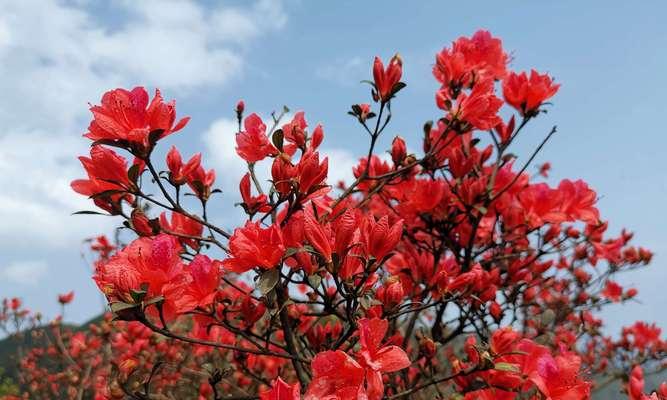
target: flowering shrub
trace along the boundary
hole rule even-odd
[[[544,182],[551,164],[540,165],[534,175],[528,172],[537,153],[556,132],[555,126],[533,153],[520,158],[510,151],[534,120],[541,117],[560,86],[544,73],[511,71],[500,40],[481,30],[469,38],[463,36],[437,54],[433,74],[438,84],[436,121],[424,123],[422,150],[412,154],[403,138],[394,138],[387,158],[378,155],[377,140],[391,127],[392,101],[403,90],[401,57],[395,55],[386,65],[377,57],[372,67],[371,102],[352,105],[350,113],[370,142],[353,171],[355,180],[331,187],[328,158],[318,150],[325,137],[322,125],[310,126],[303,111],[284,122],[284,112],[265,121],[255,113],[246,116],[244,102],[237,104],[236,152],[248,171],[238,184],[246,221],[232,232],[211,222],[206,207],[221,200],[214,170],[207,170],[200,153],[186,159],[172,146],[163,164],[153,150],[187,125],[188,117],[176,121],[175,102],[165,103],[158,90],[151,101],[143,87],[105,92],[100,105],[92,107],[93,119],[85,136],[92,141],[90,156],[80,158],[88,177],[71,183],[74,190],[90,198],[103,213],[116,217],[138,237],[129,244],[117,246],[100,237],[91,247],[98,255],[93,279],[107,298],[112,314],[86,332],[65,332],[54,322],[53,344],[33,349],[21,359],[22,382],[27,398],[164,399],[500,399],[586,399],[605,382],[623,378],[629,399],[667,399],[667,385],[645,389],[644,372],[664,369],[667,346],[658,327],[641,321],[624,329],[619,339],[603,336],[595,310],[636,297],[637,291],[614,282],[615,274],[649,264],[652,252],[630,244],[632,233],[611,237],[596,205],[597,195],[584,180],[564,180],[554,186]],[[270,163],[270,181],[261,183],[255,169]],[[59,298],[64,305],[73,299],[69,293]]]

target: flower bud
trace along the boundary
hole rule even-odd
[[[60,304],[64,305],[69,303],[73,300],[74,296],[74,291],[70,291],[69,293],[63,294],[59,294],[58,296],[58,300]]]
[[[401,165],[407,156],[406,142],[400,137],[398,136],[393,139],[391,150],[391,156],[395,166],[397,169]]]
[[[431,358],[435,356],[436,354],[436,345],[435,343],[432,339],[425,337],[420,340],[419,344],[419,348],[420,354],[421,354],[427,358]]]
[[[402,300],[404,296],[404,292],[403,287],[400,281],[397,277],[390,277],[385,283],[385,306],[388,308],[392,308],[399,304]]]
[[[503,313],[501,306],[496,302],[495,301],[490,303],[489,310],[490,313],[496,323],[499,323],[502,317]]]
[[[151,236],[155,233],[150,221],[141,209],[136,208],[132,211],[131,216],[131,225],[134,231],[140,236]]]

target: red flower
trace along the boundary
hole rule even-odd
[[[405,141],[401,137],[397,136],[393,139],[390,154],[395,167],[397,168],[401,165],[403,161],[407,156],[407,149]]]
[[[541,104],[553,96],[559,90],[560,84],[554,84],[552,78],[545,74],[543,75],[532,69],[529,78],[525,72],[518,74],[512,72],[503,80],[503,94],[507,103],[511,105],[525,116],[530,116],[535,115]]]
[[[105,293],[110,301],[121,301],[133,303],[132,291],[140,291],[145,288],[147,299],[162,295],[166,298],[165,304],[168,313],[173,310],[174,295],[168,295],[182,289],[186,281],[182,275],[183,265],[180,258],[181,247],[173,236],[162,234],[152,237],[143,237],[134,241],[108,260],[96,264],[94,279],[101,291]]]
[[[320,163],[319,158],[319,152],[307,151],[301,158],[297,166],[296,165],[298,176],[298,188],[300,193],[306,195],[321,194],[317,191],[325,186],[328,171],[328,158],[325,157]],[[312,198],[313,196],[307,197]]]
[[[199,165],[187,174],[186,178],[188,185],[198,198],[204,201],[208,200],[212,192],[212,187],[216,178],[216,174],[214,169],[210,169],[209,171],[205,171],[201,165]]]
[[[113,151],[102,146],[96,145],[91,148],[90,153],[90,158],[86,157],[78,157],[82,164],[88,175],[88,179],[81,179],[72,181],[71,186],[74,191],[80,194],[88,196],[95,196],[94,201],[97,206],[112,213],[120,207],[120,201],[123,199],[130,200],[132,198],[122,192],[128,191],[134,184],[129,183],[127,161]]]
[[[604,289],[601,293],[602,296],[614,302],[618,302],[621,300],[623,293],[623,289],[620,285],[613,281],[608,280]]]
[[[356,361],[343,351],[338,350],[336,351],[327,351],[317,354],[313,359],[311,363],[313,378],[309,386],[306,394],[304,400],[320,400],[327,399],[332,400],[365,399],[365,393],[363,385],[364,379],[364,370]]]
[[[131,228],[140,236],[153,236],[156,232],[152,223],[145,214],[142,209],[136,208],[132,210],[130,222],[131,221]]]
[[[507,55],[502,48],[502,43],[500,39],[492,37],[488,31],[479,30],[471,38],[461,37],[452,43],[451,49],[445,48],[436,56],[436,63],[433,69],[433,73],[436,78],[443,86],[454,87],[470,87],[477,81],[491,79],[501,79],[506,73]]]
[[[565,179],[559,183],[558,190],[561,194],[563,200],[560,206],[561,211],[568,217],[570,221],[579,220],[593,225],[597,225],[599,221],[599,212],[595,205],[597,198],[596,194],[583,180],[572,181]]]
[[[375,101],[387,102],[400,88],[396,86],[400,81],[402,74],[402,59],[396,54],[390,61],[386,69],[384,67],[383,63],[379,57],[375,57],[373,68],[373,74],[375,87],[375,91],[373,95]]]
[[[376,221],[374,217],[370,216],[364,220],[361,230],[363,244],[367,255],[372,256],[377,260],[381,260],[390,252],[394,250],[401,236],[403,227],[403,221],[399,220],[390,227],[387,215]]]
[[[276,267],[281,260],[285,251],[281,230],[279,226],[274,224],[267,228],[262,228],[259,222],[253,222],[247,221],[244,227],[236,228],[229,242],[230,250],[232,257],[223,261],[223,265],[227,271],[241,273],[249,270],[255,267],[259,267],[265,269],[270,269]]]
[[[377,290],[376,295],[381,302],[382,302],[385,309],[390,310],[397,305],[402,301],[404,296],[404,292],[403,285],[400,280],[397,276],[393,276],[388,278],[384,285]]]
[[[631,342],[634,349],[635,348],[642,351],[651,347],[658,347],[664,345],[660,337],[661,333],[661,329],[654,324],[649,324],[645,322],[639,321],[632,325],[633,326],[623,328],[623,336],[626,337],[632,334],[632,338]]]
[[[549,162],[545,162],[539,166],[539,173],[541,177],[547,178],[550,170],[551,170],[551,165]]]
[[[494,129],[500,138],[500,142],[504,144],[508,142],[514,132],[515,124],[514,114],[510,119],[506,125],[502,120],[499,124],[494,127]]]
[[[497,114],[503,102],[494,95],[493,84],[492,80],[486,80],[475,85],[470,93],[461,93],[457,99],[457,104],[449,110],[451,117],[468,123],[473,127],[480,130],[488,130],[493,128],[503,121]],[[438,105],[441,109],[448,110],[447,99],[450,97],[446,90],[440,90],[436,98]]]
[[[308,126],[305,118],[305,113],[302,111],[300,111],[295,113],[293,120],[282,126],[282,130],[284,134],[285,140],[295,144],[298,147],[302,149],[305,148],[305,144],[306,140],[305,130]]]
[[[290,385],[285,382],[279,377],[272,382],[272,387],[270,390],[264,391],[259,394],[261,400],[300,400],[300,385],[298,382],[292,385]]]
[[[188,276],[188,283],[182,295],[175,299],[176,308],[178,312],[183,312],[190,311],[198,307],[203,307],[212,303],[216,295],[221,275],[220,262],[216,260],[212,260],[208,257],[204,255],[197,255],[190,263],[185,272]]]
[[[376,318],[370,319],[365,318],[358,321],[359,331],[359,337],[361,346],[360,357],[361,365],[366,368],[366,381],[368,400],[380,400],[384,392],[384,387],[382,377],[382,373],[388,373],[397,371],[409,367],[411,363],[407,355],[404,350],[397,346],[392,345],[384,346],[380,345],[383,340],[388,328],[388,321]]]
[[[627,389],[629,400],[640,400],[644,399],[644,395],[643,391],[644,387],[644,376],[642,368],[637,364],[632,370],[628,382]]]
[[[199,241],[193,237],[201,237],[203,230],[202,224],[197,221],[178,212],[172,212],[170,222],[167,218],[166,212],[163,212],[160,216],[160,226],[166,233],[173,234],[176,236],[182,245],[186,245],[196,250],[199,249]],[[192,237],[177,236],[180,235],[190,236]]]
[[[266,310],[266,306],[262,303],[256,300],[249,296],[243,296],[240,306],[241,325],[247,328],[251,327],[265,314]]]
[[[166,157],[166,163],[169,169],[170,175],[170,181],[175,185],[181,185],[187,182],[187,177],[193,173],[197,169],[198,169],[201,163],[201,153],[198,153],[192,156],[190,160],[184,165],[180,153],[173,145]]]
[[[74,296],[74,291],[71,291],[65,294],[59,294],[58,297],[58,302],[63,305],[70,303],[73,300]]]
[[[251,215],[257,212],[266,212],[270,210],[271,206],[267,202],[267,196],[263,194],[256,196],[251,196],[251,190],[250,173],[246,173],[240,182],[239,187],[240,192],[243,202],[242,204],[246,212]]]
[[[323,226],[316,220],[312,214],[308,213],[304,213],[304,232],[306,237],[310,243],[323,257],[328,264],[332,259],[332,248],[331,244],[332,238],[332,234],[330,226]]]
[[[536,344],[525,339],[519,346],[518,350],[526,354],[522,368],[522,371],[546,398],[554,400],[586,399],[590,397],[590,383],[582,380],[579,374],[581,363],[581,359],[573,353],[566,353],[553,357],[548,348]]]
[[[288,195],[292,189],[292,181],[297,172],[296,168],[292,164],[288,157],[282,157],[282,156],[274,159],[272,164],[271,171],[274,186],[277,192],[284,196]]]
[[[89,132],[83,136],[93,140],[106,140],[126,142],[131,146],[143,153],[147,149],[153,145],[149,141],[149,133],[158,130],[164,131],[154,140],[160,139],[183,128],[189,122],[189,117],[183,118],[174,127],[175,117],[175,102],[164,103],[160,91],[156,89],[155,96],[149,105],[147,91],[142,87],[136,87],[130,91],[120,88],[105,93],[102,98],[100,106],[94,106],[90,109],[93,114],[94,118],[89,127]]]
[[[244,123],[245,130],[236,134],[236,142],[237,144],[236,151],[239,156],[248,162],[257,162],[276,152],[276,150],[269,141],[266,132],[266,126],[258,115],[254,113],[245,118]]]

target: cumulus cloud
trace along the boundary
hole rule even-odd
[[[36,261],[22,261],[13,263],[5,267],[0,269],[0,275],[3,279],[12,283],[27,286],[35,286],[43,279],[47,272],[47,264],[41,260]]]
[[[85,102],[97,102],[102,92],[112,87],[131,86],[137,83],[164,88],[170,94],[183,95],[196,88],[224,85],[230,78],[242,75],[247,45],[262,35],[282,27],[287,17],[279,1],[263,0],[234,7],[216,3],[212,5],[187,1],[127,1],[105,5],[119,18],[100,18],[87,2],[65,2],[57,0],[0,2],[0,90],[3,94],[0,98],[0,184],[3,188],[0,198],[0,239],[12,238],[20,243],[36,243],[48,247],[69,246],[80,238],[110,227],[105,219],[69,217],[70,212],[90,207],[89,202],[69,189],[69,182],[83,173],[74,156],[85,153],[87,144],[79,138],[89,117]]]

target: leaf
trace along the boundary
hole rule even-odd
[[[158,296],[153,298],[143,303],[145,307],[150,305],[158,303],[164,301],[164,297],[162,296]]]
[[[322,278],[319,274],[315,274],[315,275],[308,276],[308,281],[311,286],[316,289],[320,286],[322,282]]]
[[[109,214],[99,212],[95,211],[85,210],[81,210],[83,211],[78,211],[71,214],[72,215],[98,215],[109,216]]]
[[[112,312],[117,314],[122,311],[138,307],[138,304],[134,304],[122,302],[118,301],[119,302],[114,302],[110,303],[110,308]]]
[[[486,207],[480,206],[479,205],[474,207],[483,215],[485,215],[488,211],[488,209]]]
[[[165,131],[164,129],[157,129],[150,132],[148,137],[149,141],[150,144],[153,145],[158,141]]]
[[[394,95],[407,86],[404,82],[399,82],[395,84],[394,85],[392,88],[391,94]]]
[[[494,363],[494,369],[500,371],[518,373],[520,373],[520,370],[517,365],[505,362]]]
[[[366,310],[370,308],[372,304],[371,300],[369,296],[362,296],[359,301],[361,306]]]
[[[130,181],[131,182],[136,184],[139,176],[139,164],[133,164],[128,170],[127,174]]]
[[[102,197],[111,196],[115,194],[127,193],[126,192],[125,190],[110,189],[112,190],[107,190],[97,193],[94,194],[90,196],[89,195],[89,199],[94,199]]]
[[[138,290],[130,289],[130,294],[132,298],[136,303],[140,303],[144,298],[146,296],[147,292],[146,290]]]
[[[282,129],[278,129],[273,133],[272,137],[272,141],[274,145],[278,150],[282,152],[283,151],[284,133]]]
[[[298,248],[289,247],[291,248],[287,248],[284,254],[283,258],[285,259],[290,257],[300,252],[302,250]]]
[[[278,268],[274,268],[266,271],[260,274],[256,285],[258,289],[262,295],[266,295],[274,289],[279,280],[280,276],[280,272]]]
[[[544,325],[548,325],[552,323],[555,319],[556,315],[554,311],[551,309],[547,309],[542,313],[541,318],[541,324]]]

